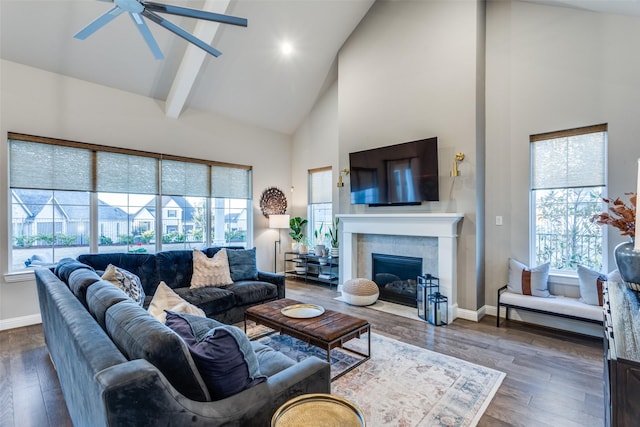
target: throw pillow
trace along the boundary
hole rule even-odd
[[[256,264],[256,248],[250,249],[235,249],[227,251],[229,263],[231,278],[234,282],[242,280],[258,280],[258,272]]]
[[[101,278],[110,282],[122,290],[131,298],[141,306],[143,305],[145,298],[145,293],[142,287],[141,282],[138,276],[128,271],[113,265],[110,263]]]
[[[219,400],[231,396],[265,381],[266,377],[261,375],[256,355],[247,336],[237,327],[230,325],[220,325],[203,333],[202,329],[195,331],[186,316],[176,313],[168,312],[166,324],[185,340],[201,376],[206,385],[213,400]]]
[[[580,293],[580,300],[585,303],[591,305],[596,305],[603,306],[603,285],[607,280],[607,276],[599,272],[590,269],[581,265],[579,265],[577,270],[578,274]]]
[[[530,268],[516,260],[509,258],[508,290],[512,292],[524,295],[529,295],[541,297],[549,297],[550,295],[548,288],[549,262],[533,268]]]
[[[207,257],[201,250],[193,249],[193,273],[191,281],[191,288],[197,288],[209,286],[223,286],[233,284],[229,269],[229,264],[226,250],[220,250],[211,258]]]
[[[158,286],[150,304],[148,310],[151,314],[161,322],[165,324],[166,318],[166,310],[170,310],[174,312],[187,313],[202,317],[206,317],[204,311],[192,304],[182,298],[177,294],[168,286],[162,281]]]

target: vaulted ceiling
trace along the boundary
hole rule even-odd
[[[123,14],[84,41],[74,39],[73,35],[98,16],[113,7],[111,0],[0,0],[0,58],[153,98],[165,103],[165,115],[178,119],[186,107],[220,114],[257,126],[288,134],[294,132],[325,88],[336,79],[336,59],[340,48],[373,4],[373,0],[156,0],[162,2],[197,9],[212,10],[248,19],[248,27],[244,28],[166,15],[167,19],[200,36],[224,54],[216,59],[154,23],[148,25],[166,58],[156,61],[130,18]],[[535,2],[606,12],[640,15],[640,0],[531,0]],[[281,52],[283,42],[289,42],[293,52],[287,56]]]

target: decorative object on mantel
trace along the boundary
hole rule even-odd
[[[458,169],[458,163],[463,161],[465,157],[465,154],[461,152],[457,152],[454,158],[453,167],[453,168],[451,172],[451,177],[456,177],[460,175],[460,173]]]
[[[265,217],[268,217],[273,214],[277,215],[281,215],[285,214],[287,207],[287,202],[285,194],[281,190],[276,187],[270,187],[263,191],[260,200],[260,207],[262,212]]]
[[[343,177],[343,173],[345,176],[347,175],[351,172],[350,171],[347,167],[339,171],[339,177],[336,185],[339,189],[340,188],[344,187]]]
[[[630,236],[630,241],[621,243],[616,246],[614,250],[614,255],[617,267],[623,280],[628,287],[635,291],[640,291],[640,242],[635,238],[637,229],[638,222],[636,205],[637,199],[637,193],[624,193],[630,196],[629,202],[629,206],[624,202],[618,198],[614,200],[603,198],[603,200],[608,206],[608,212],[604,212],[593,216],[591,220],[599,225],[610,225],[620,230],[622,236]]]

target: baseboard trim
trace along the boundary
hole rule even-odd
[[[0,320],[0,331],[22,327],[42,323],[41,314],[34,314],[32,315],[24,316]]]
[[[472,321],[477,322],[481,319],[486,315],[486,306],[484,306],[479,309],[474,311],[475,310],[464,309],[457,307],[456,313],[458,318]]]

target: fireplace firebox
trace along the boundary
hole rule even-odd
[[[378,285],[379,291],[379,299],[404,305],[415,307],[417,295],[417,277],[422,274],[422,258],[372,253],[372,277],[374,282]]]

